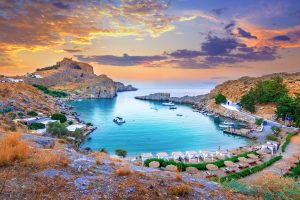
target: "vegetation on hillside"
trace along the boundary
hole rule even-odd
[[[56,113],[52,115],[51,118],[53,120],[58,120],[62,123],[63,123],[67,122],[67,118],[64,114],[60,113]]]
[[[67,134],[68,130],[64,124],[57,122],[53,122],[48,124],[47,132],[56,136],[60,138],[61,137],[65,136]]]
[[[38,68],[37,71],[45,71],[54,69],[58,69],[59,67],[59,65],[55,65],[51,66],[42,68]]]
[[[227,102],[227,101],[226,97],[222,94],[218,94],[213,98],[215,99],[215,103],[218,104],[223,104]]]
[[[286,138],[284,143],[283,144],[281,148],[283,153],[284,152],[285,152],[287,146],[290,142],[292,137],[298,134],[298,132],[291,132],[290,134],[289,132]]]
[[[283,79],[279,77],[275,77],[270,80],[265,80],[258,83],[258,84],[242,97],[239,104],[245,109],[251,112],[255,112],[255,105],[263,103],[276,103],[276,111],[277,117],[283,120],[287,117],[291,119],[297,126],[300,126],[300,95],[296,95],[295,99],[288,95],[288,91],[285,84],[283,83]]]
[[[53,97],[64,98],[68,96],[69,95],[65,92],[56,90],[52,90],[47,87],[41,85],[35,84],[33,84],[33,86],[42,91],[46,94],[47,94]]]
[[[117,155],[124,158],[127,156],[127,151],[123,149],[116,149],[115,151],[116,155]]]
[[[43,129],[45,128],[45,124],[41,123],[33,123],[28,126],[28,127],[30,130],[34,130]]]

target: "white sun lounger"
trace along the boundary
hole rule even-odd
[[[152,153],[143,153],[141,154],[142,162],[143,164],[145,160],[149,159],[154,157]]]
[[[168,153],[164,152],[159,152],[156,154],[157,158],[162,159],[168,160],[169,158],[169,157]]]
[[[183,158],[185,157],[184,154],[181,152],[172,152],[173,159],[175,160],[179,160],[179,158],[185,159]]]
[[[200,156],[198,152],[196,151],[186,151],[186,155],[190,163],[190,160],[196,158],[197,160],[197,162],[199,162],[199,158]]]

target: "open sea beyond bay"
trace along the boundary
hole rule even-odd
[[[73,101],[69,103],[74,106],[74,110],[80,114],[80,118],[86,122],[90,122],[99,128],[90,134],[91,140],[85,141],[81,147],[89,147],[95,150],[106,148],[108,152],[113,154],[116,149],[121,148],[127,150],[129,156],[136,156],[148,152],[154,153],[161,152],[166,152],[196,150],[216,150],[220,147],[222,149],[232,149],[249,144],[251,140],[241,137],[224,134],[222,130],[218,125],[222,122],[222,118],[204,115],[198,112],[194,112],[190,105],[177,105],[177,110],[170,110],[168,106],[163,106],[160,102],[137,100],[135,96],[145,95],[157,92],[170,92],[174,96],[180,97],[186,95],[194,95],[203,94],[209,92],[208,90],[188,89],[143,89],[138,91],[118,93],[117,97],[113,99],[90,99],[79,101]],[[113,119],[118,116],[122,117],[126,120],[125,124],[120,125],[114,124]],[[180,114],[183,116],[176,116]]]

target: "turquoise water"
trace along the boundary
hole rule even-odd
[[[94,99],[70,102],[70,104],[74,106],[74,110],[80,114],[80,118],[87,122],[91,122],[99,128],[90,135],[92,139],[85,142],[82,146],[91,148],[97,150],[105,147],[110,153],[114,153],[115,149],[121,148],[127,150],[129,155],[140,155],[140,153],[150,152],[155,153],[163,151],[168,152],[176,151],[199,150],[216,150],[220,147],[223,149],[231,149],[246,145],[250,142],[250,140],[240,137],[223,134],[222,130],[217,126],[220,122],[220,118],[206,116],[200,113],[194,112],[190,106],[184,105],[177,105],[178,110],[170,110],[167,106],[162,106],[160,102],[146,101],[138,100],[134,99],[135,96],[158,92],[147,89],[133,92],[127,92],[119,93],[117,97],[113,99]],[[182,96],[189,93],[189,90],[162,90],[171,92],[175,96]],[[117,116],[123,117],[127,122],[122,125],[117,125],[112,120]],[[199,94],[207,92],[203,90],[197,90]],[[179,117],[175,114],[183,114]]]

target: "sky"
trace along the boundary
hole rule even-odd
[[[231,79],[235,79],[244,76],[256,76],[278,72],[300,72],[300,0],[144,0],[70,0],[66,1],[50,0],[0,0],[0,74],[9,75],[21,75],[39,68],[53,65],[58,61],[66,57],[91,64],[96,74],[106,74],[115,80],[142,85],[163,85],[183,87],[199,87],[203,85],[211,85]]]

